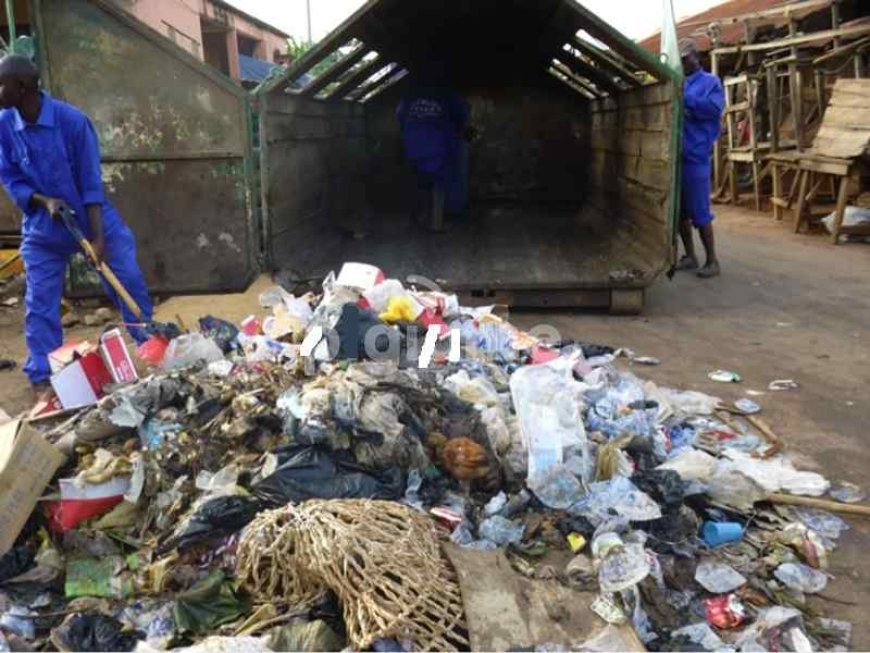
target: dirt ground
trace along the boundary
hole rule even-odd
[[[699,390],[731,400],[746,396],[747,389],[766,393],[752,398],[764,407],[764,417],[787,443],[790,454],[801,467],[815,469],[833,480],[846,480],[869,487],[867,471],[870,466],[870,416],[867,399],[870,368],[870,244],[849,244],[834,248],[827,237],[792,234],[788,224],[774,222],[769,215],[719,206],[717,228],[724,276],[707,282],[683,273],[672,281],[662,280],[648,292],[645,314],[631,318],[572,312],[518,313],[512,321],[527,328],[544,323],[556,327],[564,337],[631,348],[639,354],[661,358],[661,366],[636,368],[637,374],[671,386]],[[870,598],[870,520],[855,520],[833,557],[830,572],[834,578],[824,594],[839,601],[817,600],[818,607],[825,613],[854,623],[852,649],[870,651],[870,624],[864,619]],[[235,321],[257,311],[257,294],[271,283],[264,277],[247,294],[216,297],[173,298],[159,306],[158,319],[180,316],[190,325],[207,312]],[[23,363],[22,308],[0,308],[0,357]],[[24,376],[19,372],[0,372],[0,407],[13,415],[27,408],[32,398]],[[720,368],[737,371],[744,379],[740,384],[723,385],[708,380],[707,372]],[[800,383],[799,390],[776,393],[766,391],[773,379],[794,379]],[[81,337],[95,329],[75,329],[70,332]]]

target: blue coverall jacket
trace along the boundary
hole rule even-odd
[[[22,230],[23,240],[21,250],[26,272],[26,294],[25,337],[30,353],[23,369],[32,383],[45,381],[51,376],[47,356],[63,343],[60,309],[66,268],[71,255],[79,251],[78,245],[61,220],[54,218],[31,201],[35,193],[64,200],[75,212],[80,227],[88,238],[92,237],[86,206],[101,204],[105,244],[104,259],[141,308],[146,322],[152,318],[152,306],[145,281],[137,262],[134,237],[104,194],[97,134],[87,116],[74,107],[41,93],[41,111],[35,124],[27,123],[16,109],[0,111],[0,178],[9,196],[24,215]],[[104,284],[107,293],[121,309],[126,324],[137,320],[109,285]],[[131,333],[139,342],[145,337],[141,330],[131,329]]]
[[[724,90],[720,80],[715,76],[703,70],[699,70],[686,78],[684,90],[684,110],[682,187],[681,210],[683,219],[691,220],[698,229],[711,223],[714,218],[710,207],[711,181],[711,156],[715,141],[720,137],[721,119],[725,103]]]
[[[461,211],[466,201],[467,170],[462,159],[463,149],[463,133],[469,123],[470,115],[470,104],[460,95],[453,91],[434,88],[418,88],[407,94],[401,101],[397,114],[401,128],[406,156],[415,169],[423,187],[436,186],[446,191],[446,205],[448,210]]]

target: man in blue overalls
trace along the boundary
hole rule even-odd
[[[151,321],[152,306],[145,281],[136,259],[134,236],[104,195],[97,135],[89,119],[78,109],[50,97],[39,89],[39,72],[30,59],[10,54],[0,62],[0,177],[8,195],[24,215],[21,251],[26,273],[26,292],[25,339],[30,353],[23,370],[38,393],[48,390],[50,371],[47,355],[62,345],[61,304],[66,268],[71,257],[80,248],[60,218],[64,211],[74,210],[80,228],[93,245],[97,256],[106,262],[139,305],[145,321]],[[124,321],[129,324],[139,321],[119,300],[113,289],[104,283],[106,292],[122,310]],[[131,334],[139,343],[147,337],[140,329],[130,328]]]
[[[403,97],[397,112],[402,134],[406,156],[417,174],[420,187],[426,196],[423,221],[430,230],[439,231],[443,229],[444,211],[459,213],[467,207],[467,153],[465,141],[470,138],[469,124],[470,110],[468,102],[457,93],[437,84],[426,84],[413,89]]]
[[[710,198],[711,192],[711,156],[714,144],[720,134],[721,119],[725,103],[724,90],[719,78],[702,70],[696,44],[692,39],[681,39],[680,51],[685,74],[682,189],[680,232],[686,253],[677,264],[677,270],[698,270],[697,275],[702,278],[711,278],[720,275],[720,266],[716,254]],[[700,270],[693,242],[692,226],[697,228],[706,252],[706,263]]]

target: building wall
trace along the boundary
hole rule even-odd
[[[275,53],[286,54],[287,42],[284,35],[271,31],[220,4],[216,5],[209,0],[113,0],[121,7],[195,56],[228,73],[233,79],[238,79],[238,38],[242,37],[258,41],[252,56],[276,63]],[[227,31],[203,33],[202,25],[203,19],[213,28],[218,25]],[[226,40],[219,48],[216,43],[221,38]]]
[[[252,56],[259,59],[275,62],[274,53],[276,49],[282,54],[287,52],[287,41],[285,36],[269,30],[226,8],[222,5],[217,5],[207,0],[202,0],[203,14],[208,19],[225,24],[235,35],[239,35],[259,41],[258,46]]]
[[[200,21],[201,0],[115,0],[117,4],[135,16],[144,23],[166,36],[199,58],[203,59],[202,40],[203,42]]]

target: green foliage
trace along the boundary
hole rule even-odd
[[[312,48],[314,44],[303,41],[299,41],[291,36],[288,40],[288,47],[287,51],[292,63],[296,61],[303,56]],[[339,51],[335,51],[321,61],[308,72],[313,76],[317,76],[327,69],[340,59],[342,55]]]
[[[287,52],[292,62],[300,58],[312,47],[310,43],[297,41],[294,37],[288,37],[287,46]]]

